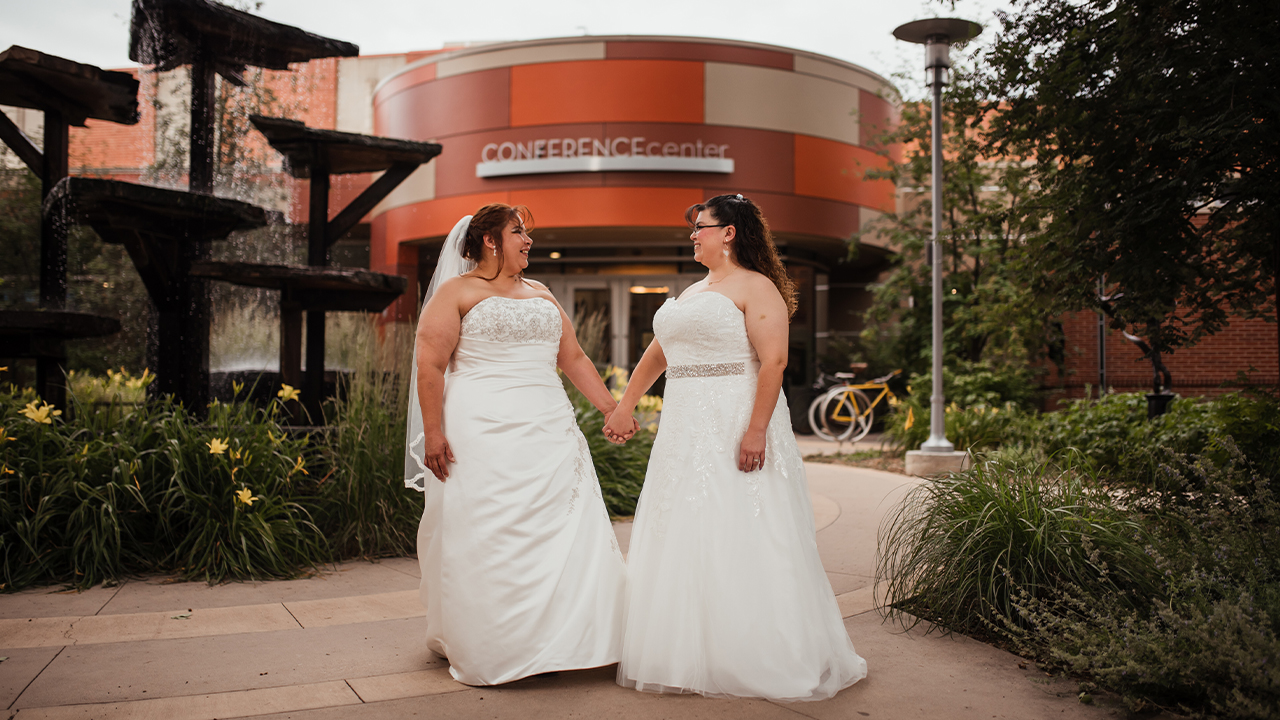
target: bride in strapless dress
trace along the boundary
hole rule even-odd
[[[656,337],[637,366],[605,433],[621,440],[631,427],[626,421],[640,397],[665,369],[667,377],[662,416],[636,513],[629,549],[628,617],[617,682],[639,690],[795,701],[826,699],[866,676],[866,663],[854,650],[819,555],[804,469],[781,388],[794,293],[757,206],[740,195],[724,195],[689,209],[696,259],[709,268],[708,277],[659,309],[653,323]]]
[[[625,566],[602,497],[588,448],[556,370],[558,366],[606,417],[616,404],[575,339],[570,321],[545,287],[521,278],[531,241],[525,231],[526,210],[499,204],[487,206],[459,223],[445,245],[419,324],[410,399],[406,484],[425,492],[425,508],[418,536],[422,599],[427,609],[427,647],[448,660],[453,678],[469,685],[496,685],[539,673],[610,665],[619,659],[624,616]]]

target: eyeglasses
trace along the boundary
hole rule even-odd
[[[702,230],[707,228],[718,227],[727,227],[733,224],[716,224],[704,225],[696,224],[691,227],[692,234],[698,234]]]

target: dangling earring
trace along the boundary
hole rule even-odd
[[[492,253],[496,258],[497,252],[496,247],[493,248],[493,253]]]
[[[723,252],[726,258],[730,256],[730,251],[729,247],[726,243],[723,247]]]

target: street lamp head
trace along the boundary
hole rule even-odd
[[[944,43],[963,43],[978,36],[982,30],[982,26],[971,21],[952,18],[930,18],[906,23],[896,28],[892,33],[897,39],[918,44],[928,44],[940,40]]]
[[[982,26],[970,21],[951,18],[932,18],[910,22],[900,26],[893,31],[894,36],[899,40],[926,45],[926,72],[929,79],[927,84],[932,87],[938,87],[947,84],[947,70],[951,68],[949,57],[949,47],[951,43],[963,43],[977,36],[982,30]]]

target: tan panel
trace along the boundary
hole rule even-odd
[[[406,55],[343,58],[338,60],[338,76],[336,122],[336,130],[362,134],[373,134],[373,91],[382,79],[404,67],[406,63]]]
[[[370,214],[371,219],[391,209],[435,198],[436,172],[438,159],[421,166],[376,206]]]
[[[795,72],[821,77],[866,90],[874,94],[884,92],[890,96],[897,93],[886,80],[866,71],[805,55],[797,54],[795,58]]]
[[[810,135],[855,145],[859,144],[858,114],[860,95],[859,89],[823,78],[770,68],[707,62],[705,74],[705,124],[758,128]]]
[[[601,60],[605,58],[605,42],[600,42],[577,43],[529,46],[512,48],[490,52],[479,52],[451,59],[442,59],[437,64],[437,78],[443,78],[466,73],[496,68],[539,63],[585,60]]]
[[[867,207],[859,207],[860,218],[859,223],[861,232],[868,233],[861,238],[861,243],[893,251],[901,249],[886,232],[887,226],[882,223],[877,225],[876,221],[883,217],[883,212]]]

